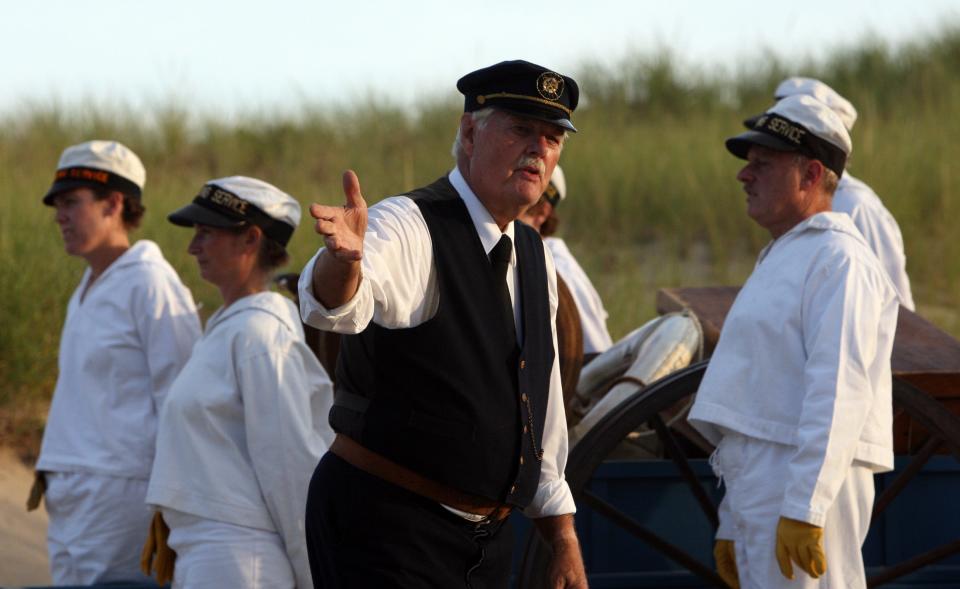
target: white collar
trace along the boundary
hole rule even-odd
[[[465,204],[485,251],[488,255],[504,234],[510,237],[514,242],[514,222],[510,222],[502,232],[490,213],[478,198],[467,183],[457,166],[448,175],[449,180]]]
[[[761,251],[758,257],[758,266],[769,253],[777,244],[782,243],[809,231],[832,231],[848,234],[868,247],[864,238],[847,214],[830,211],[823,211],[801,221],[781,236],[767,244]]]
[[[205,333],[209,333],[217,326],[235,315],[249,311],[262,311],[274,316],[290,330],[295,331],[294,320],[286,298],[275,292],[267,290],[241,297],[225,308],[221,306],[208,318],[205,329]]]

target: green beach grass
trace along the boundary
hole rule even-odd
[[[758,250],[767,242],[767,235],[744,215],[744,195],[734,177],[741,164],[723,149],[723,138],[740,131],[741,120],[768,107],[777,81],[796,73],[823,78],[859,108],[850,171],[874,187],[901,225],[918,312],[954,335],[960,335],[960,244],[955,226],[960,218],[959,172],[953,144],[960,135],[960,28],[947,28],[935,37],[893,50],[876,41],[843,50],[823,62],[783,64],[774,60],[740,72],[695,72],[664,53],[629,56],[614,68],[585,63],[577,73],[585,97],[575,117],[581,132],[570,138],[562,157],[570,195],[561,208],[561,233],[593,279],[610,313],[609,328],[618,338],[655,314],[653,301],[657,287],[741,283],[749,273]],[[26,109],[3,117],[0,149],[0,443],[36,434],[56,378],[58,340],[67,301],[85,266],[64,254],[51,210],[40,203],[63,147],[92,138],[113,138],[127,144],[142,157],[148,172],[144,201],[148,209],[143,225],[132,237],[156,240],[208,315],[218,306],[219,293],[202,281],[185,249],[192,232],[168,224],[165,214],[189,201],[206,179],[236,174],[260,177],[293,194],[306,207],[310,202],[341,203],[340,175],[346,167],[356,170],[369,203],[431,181],[453,166],[449,152],[459,114],[459,100],[453,96],[422,105],[414,112],[370,100],[345,107],[304,106],[294,113],[249,116],[230,122],[194,115],[186,104],[171,104],[150,113],[104,104]],[[319,245],[306,219],[292,241],[290,271],[297,271]]]

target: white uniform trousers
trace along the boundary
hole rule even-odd
[[[274,532],[207,519],[175,510],[163,508],[163,517],[170,529],[168,545],[177,554],[172,589],[207,589],[213,587],[229,587],[233,589],[292,589],[295,585],[295,578],[281,537]]]
[[[47,486],[45,503],[49,518],[47,538],[52,580],[55,585],[86,585],[122,581],[150,583],[150,579],[139,572],[140,553],[148,532],[152,511],[144,504],[148,481],[77,472],[46,472]]]
[[[732,530],[741,589],[861,589],[866,587],[861,548],[868,532],[874,497],[873,475],[871,469],[856,464],[850,467],[834,503],[828,511],[824,527],[824,544],[827,566],[826,574],[818,579],[811,578],[794,563],[794,580],[790,581],[781,574],[776,558],[776,534],[787,478],[787,465],[795,451],[793,447],[760,440],[726,431],[717,451],[718,466],[726,487],[725,504],[721,510],[721,529]]]

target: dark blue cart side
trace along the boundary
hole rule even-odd
[[[590,489],[644,525],[654,530],[704,563],[712,566],[713,531],[673,463],[668,460],[606,462],[599,467],[591,480]],[[950,456],[935,456],[874,523],[863,550],[866,565],[870,570],[894,564],[956,539],[960,528],[960,464]],[[578,508],[576,522],[592,589],[648,588],[705,588],[710,586],[590,508]],[[952,589],[960,588],[960,555],[956,555],[883,587],[897,588]],[[706,460],[692,460],[691,466],[716,503],[723,497]],[[530,523],[518,513],[511,516],[516,539],[515,571],[519,566]],[[877,496],[910,460],[905,457],[896,459],[896,471],[876,476]]]

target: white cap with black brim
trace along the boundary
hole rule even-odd
[[[555,167],[547,186],[542,196],[555,208],[566,196],[566,186],[564,173],[558,163]]]
[[[746,159],[751,145],[759,145],[781,151],[795,152],[818,160],[841,177],[846,161],[852,150],[852,142],[843,121],[826,105],[808,95],[794,95],[781,100],[761,115],[750,119],[752,129],[726,140],[725,144],[728,150],[738,158]]]
[[[43,203],[48,206],[53,206],[55,196],[77,188],[101,188],[118,191],[136,198],[141,197],[146,177],[145,168],[137,155],[124,145],[115,141],[94,140],[67,147],[59,159],[54,181],[43,198]]]
[[[857,119],[858,115],[856,108],[845,98],[828,85],[818,79],[803,77],[790,77],[781,82],[775,90],[773,97],[777,100],[796,95],[807,95],[815,98],[826,105],[838,115],[848,131],[851,131]]]
[[[173,224],[189,227],[199,225],[223,228],[236,228],[249,224],[259,226],[267,236],[286,247],[300,219],[301,211],[299,203],[289,195],[270,184],[257,179],[241,176],[232,176],[208,181],[191,203],[169,214],[167,219]]]

